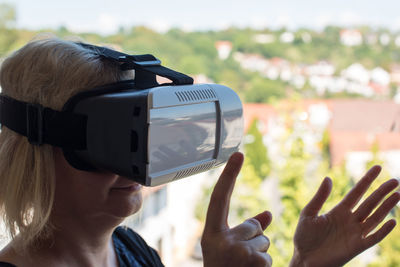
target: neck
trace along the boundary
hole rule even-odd
[[[70,217],[63,216],[59,219],[54,215],[51,221],[55,228],[52,232],[51,241],[42,243],[44,244],[35,255],[40,255],[41,259],[51,260],[62,259],[63,262],[58,265],[65,264],[65,266],[118,266],[117,260],[112,240],[112,233],[116,226],[121,223],[121,219],[112,219],[104,220],[104,218],[79,218],[79,221],[75,218],[65,219]]]

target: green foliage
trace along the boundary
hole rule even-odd
[[[0,3],[0,56],[7,54],[11,49],[18,38],[17,32],[14,28],[16,20],[16,12],[14,6],[8,4]]]
[[[62,25],[57,29],[49,29],[37,31],[29,31],[22,29],[15,29],[16,21],[16,10],[12,5],[0,4],[0,56],[4,56],[9,52],[16,49],[24,44],[37,34],[44,31],[53,33],[62,38],[77,36],[88,42],[100,44],[111,44],[121,47],[125,52],[138,54],[151,53],[161,59],[163,64],[179,71],[193,75],[204,74],[217,83],[224,84],[232,88],[248,102],[271,103],[275,100],[290,96],[296,90],[291,85],[281,81],[268,80],[257,73],[251,73],[242,69],[232,56],[225,60],[219,60],[215,46],[215,42],[221,40],[231,41],[233,46],[232,55],[236,52],[253,53],[269,58],[279,57],[297,64],[310,64],[322,60],[328,60],[336,66],[338,74],[344,68],[355,62],[359,62],[368,68],[379,66],[388,68],[391,64],[400,61],[400,48],[392,44],[384,47],[380,44],[351,47],[343,46],[340,42],[340,32],[343,28],[330,26],[325,28],[322,33],[307,29],[300,29],[294,32],[295,38],[294,43],[283,43],[279,41],[280,35],[287,29],[272,30],[266,29],[262,30],[246,29],[232,27],[221,31],[185,32],[176,28],[170,30],[166,33],[162,34],[143,26],[131,27],[121,27],[115,34],[104,36],[92,33],[84,33],[78,34],[70,31]],[[257,43],[254,37],[259,33],[272,35],[276,40],[265,44]],[[317,97],[314,89],[308,86],[296,92],[307,98]],[[349,93],[334,94],[327,94],[322,97],[360,97]],[[372,29],[365,27],[359,27],[363,34],[375,33]],[[311,36],[312,42],[304,42],[302,38],[303,33]]]
[[[247,102],[264,103],[268,103],[272,102],[277,99],[282,98],[286,95],[285,87],[285,83],[278,80],[270,80],[266,78],[263,78],[259,76],[255,76],[251,81],[251,86],[246,92],[245,99]]]
[[[329,130],[327,129],[324,130],[323,135],[320,143],[322,156],[324,160],[330,163],[331,159],[330,152],[330,139]]]
[[[233,223],[236,224],[240,223],[247,219],[252,217],[261,212],[269,208],[268,200],[265,194],[262,190],[263,184],[270,173],[271,167],[267,149],[264,144],[262,138],[262,134],[257,128],[258,121],[254,119],[247,133],[247,137],[251,142],[245,144],[245,160],[237,181],[235,190],[232,195],[230,216]]]
[[[293,250],[293,238],[300,212],[307,202],[308,195],[306,180],[306,168],[310,158],[304,150],[304,144],[301,138],[295,138],[292,143],[286,157],[284,166],[278,170],[279,184],[279,189],[281,197],[282,213],[276,216],[271,226],[270,233],[273,246],[271,249],[271,255],[279,255],[274,262],[274,266],[287,266],[292,256]]]
[[[329,161],[325,160],[320,163],[318,174],[319,172],[320,182],[322,182],[324,176],[330,177],[332,180],[333,188],[330,195],[327,200],[323,207],[321,212],[327,212],[339,203],[343,198],[351,189],[355,183],[351,178],[346,169],[346,163],[344,162],[338,166],[334,166],[330,167]]]
[[[230,216],[230,220],[233,226],[243,222],[245,220],[252,217],[268,208],[268,202],[264,193],[261,191],[263,179],[258,175],[255,167],[251,164],[249,160],[245,160],[243,167],[236,183],[235,189],[233,193],[231,201]]]
[[[378,256],[375,261],[367,267],[378,267],[382,266],[389,267],[396,267],[400,266],[400,232],[397,226],[384,240],[379,243],[378,252]],[[400,220],[400,208],[396,206],[394,213],[391,217],[396,219],[398,223]]]
[[[376,261],[369,265],[371,267],[380,266],[391,267],[400,266],[400,232],[397,226],[383,241],[379,243],[378,248],[378,253]],[[388,179],[389,175],[385,170],[384,166],[384,162],[379,156],[379,147],[378,142],[374,142],[371,147],[371,151],[372,157],[366,164],[367,169],[375,165],[381,165],[383,168],[382,172],[373,185],[367,192],[369,195],[374,190],[378,188],[381,183]],[[392,214],[388,216],[385,221],[388,219],[395,219],[398,223],[400,220],[400,209],[398,205],[394,209]]]
[[[0,28],[12,28],[15,26],[16,18],[16,12],[15,7],[9,4],[1,3],[0,4]]]
[[[196,204],[195,208],[194,213],[196,219],[203,223],[205,223],[206,216],[207,210],[210,200],[211,194],[213,190],[213,185],[207,185],[202,188],[202,190],[203,192],[200,198]]]
[[[384,161],[380,159],[379,154],[379,145],[377,141],[375,141],[372,145],[370,151],[372,155],[371,159],[366,163],[366,169],[369,169],[375,165],[383,165],[384,163]]]
[[[232,41],[233,52],[256,53],[267,58],[280,57],[291,62],[301,64],[309,64],[326,59],[335,65],[337,74],[344,68],[355,62],[359,62],[368,68],[380,66],[387,69],[390,65],[400,60],[400,48],[393,45],[383,46],[381,44],[347,47],[340,44],[340,27],[328,26],[321,32],[300,28],[295,34],[295,41],[290,44],[281,43],[278,38],[285,30],[262,30],[231,28],[221,31],[185,32],[179,29],[172,29],[163,35],[145,27],[121,27],[117,33],[107,36],[91,33],[77,34],[62,26],[57,29],[34,31],[23,29],[16,29],[17,13],[13,5],[0,4],[0,58],[22,46],[36,35],[43,32],[51,32],[62,38],[77,36],[88,42],[99,44],[114,44],[129,53],[150,53],[161,59],[164,65],[191,75],[204,74],[217,83],[225,84],[238,92],[248,102],[270,103],[278,99],[290,96],[294,98],[299,96],[311,98],[316,97],[316,93],[308,83],[302,90],[295,90],[287,83],[267,79],[259,75],[242,69],[232,56],[223,61],[219,59],[215,47],[215,42],[219,40]],[[293,250],[292,239],[300,211],[315,192],[324,175],[332,177],[334,189],[323,208],[326,211],[338,203],[355,182],[347,175],[345,165],[331,167],[329,163],[330,154],[328,131],[325,132],[321,142],[321,155],[318,159],[320,166],[316,174],[308,170],[311,158],[305,151],[303,141],[290,133],[282,138],[284,144],[291,144],[289,150],[281,148],[286,157],[283,166],[270,163],[267,149],[262,143],[262,137],[254,121],[248,133],[254,137],[254,142],[245,145],[246,158],[233,195],[230,215],[233,222],[238,223],[266,209],[270,209],[271,204],[262,190],[267,177],[276,177],[279,181],[280,204],[282,209],[280,214],[274,214],[274,220],[266,232],[271,240],[270,254],[274,257],[274,267],[287,266]],[[370,266],[400,266],[400,232],[397,227],[379,246],[378,261]],[[209,186],[204,189],[204,196],[197,205],[195,217],[204,222],[209,200],[213,187]],[[276,41],[266,44],[256,43],[254,36],[261,33],[274,35]],[[378,145],[371,147],[372,157],[366,167],[381,163]],[[339,94],[328,94],[322,97],[359,97],[359,95]],[[305,33],[311,34],[312,42],[303,42],[300,36]],[[363,34],[374,33],[369,27],[360,27]],[[381,182],[380,178],[374,184],[373,189]],[[395,216],[400,221],[398,207]],[[388,178],[384,172],[380,177]]]
[[[271,167],[270,161],[268,157],[268,152],[266,147],[263,142],[263,138],[262,134],[258,129],[258,124],[259,122],[256,118],[251,124],[249,129],[247,133],[248,139],[252,139],[247,143],[245,145],[246,156],[250,165],[254,167],[255,174],[262,179],[264,179],[269,175]]]
[[[390,175],[387,171],[384,165],[384,161],[380,158],[379,151],[379,145],[377,141],[375,141],[372,145],[370,150],[371,154],[372,155],[370,160],[366,162],[366,170],[369,170],[372,166],[377,165],[378,165],[382,166],[382,170],[380,174],[376,179],[368,190],[366,194],[367,195],[371,194],[374,190],[375,190],[390,177]]]

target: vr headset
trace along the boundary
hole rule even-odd
[[[243,115],[241,102],[237,94],[228,87],[215,84],[200,84],[194,85],[191,77],[162,66],[160,61],[152,55],[129,55],[103,47],[80,43],[78,44],[93,51],[102,57],[119,63],[122,70],[135,70],[135,79],[106,85],[81,92],[71,97],[60,112],[38,104],[19,101],[5,95],[0,95],[0,123],[12,130],[27,137],[30,143],[34,145],[48,144],[62,148],[66,160],[76,169],[87,171],[97,171],[106,170],[134,180],[146,186],[155,186],[179,179],[217,167],[225,163],[231,154],[238,150],[243,133]],[[158,84],[156,75],[168,78],[172,83]]]

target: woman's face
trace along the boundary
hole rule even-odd
[[[71,218],[70,216],[81,216],[77,218],[89,218],[103,219],[107,218],[121,220],[139,210],[142,204],[141,185],[131,180],[109,172],[91,172],[81,171],[73,168],[65,159],[60,148],[54,148],[55,158],[55,164],[56,182],[55,199],[53,213],[59,216]]]

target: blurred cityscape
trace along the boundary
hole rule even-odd
[[[186,31],[176,28],[162,34],[145,27],[120,28],[117,33],[104,36],[94,33],[76,33],[62,26],[57,29],[29,30],[15,28],[15,9],[3,3],[0,7],[6,12],[0,12],[0,57],[4,57],[39,34],[48,33],[66,39],[78,37],[88,42],[107,45],[131,53],[152,53],[162,60],[164,65],[188,74],[195,78],[195,83],[220,83],[231,87],[241,96],[244,106],[245,133],[241,150],[245,153],[246,159],[232,198],[230,217],[230,224],[235,225],[263,210],[270,209],[274,215],[273,224],[265,231],[271,240],[270,253],[274,260],[274,266],[287,266],[293,250],[292,239],[300,210],[310,200],[325,175],[333,179],[333,192],[324,207],[325,211],[334,206],[370,166],[380,164],[384,169],[378,181],[400,176],[400,67],[400,33],[381,28],[373,28],[368,26],[350,27],[327,26],[323,30],[301,29],[293,31],[284,28],[274,29],[229,28],[218,31]],[[217,169],[159,187],[143,189],[145,201],[141,211],[126,220],[126,224],[142,235],[149,244],[157,249],[167,267],[202,266],[201,248],[199,244],[210,194],[221,170]],[[386,240],[354,259],[348,266],[400,266],[400,231],[398,226]],[[400,212],[398,207],[390,216],[400,221]]]

